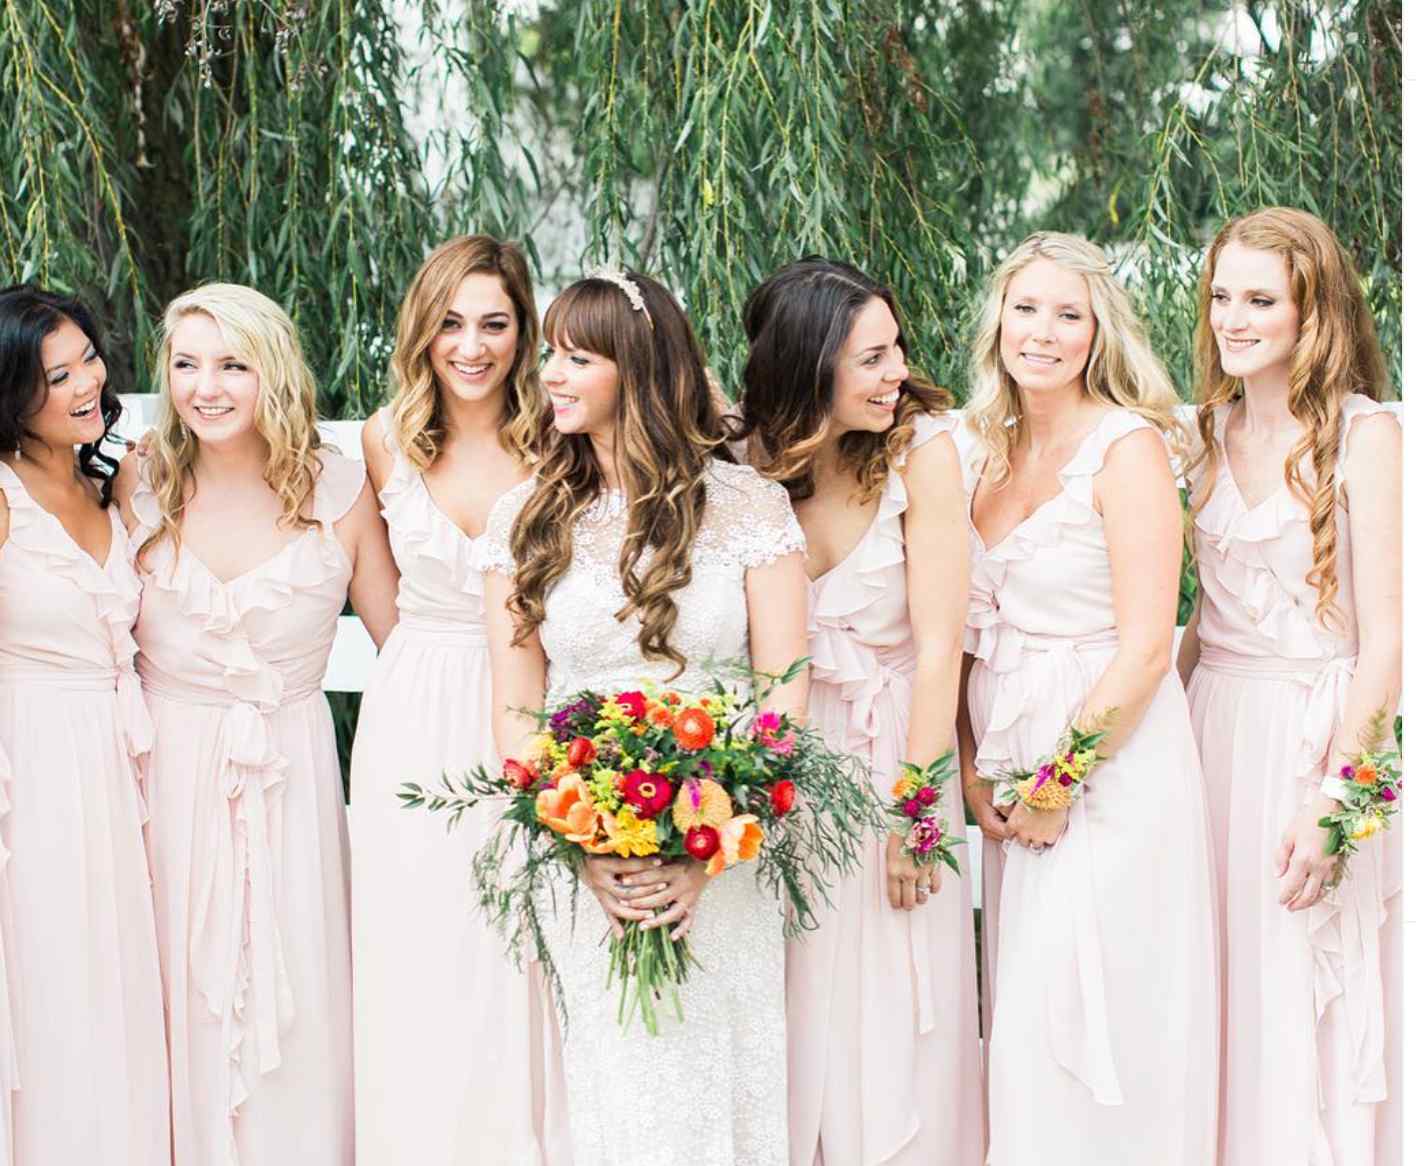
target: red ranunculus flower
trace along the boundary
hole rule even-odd
[[[578,769],[595,760],[597,752],[594,742],[584,736],[574,738],[567,747],[567,763],[573,768]]]
[[[620,692],[615,698],[616,702],[632,717],[636,719],[641,719],[645,716],[647,708],[646,696],[639,690]]]
[[[711,826],[701,825],[690,828],[685,835],[684,841],[685,849],[690,856],[700,861],[707,862],[720,848],[719,832]]]
[[[686,750],[695,751],[705,748],[712,742],[716,727],[711,716],[702,708],[690,706],[682,711],[675,720],[673,728],[674,737],[680,746]]]
[[[770,793],[772,807],[775,815],[779,817],[783,816],[791,811],[794,805],[796,794],[794,783],[786,779],[778,780],[771,788]]]
[[[519,789],[526,789],[532,784],[536,775],[532,770],[518,760],[509,758],[504,760],[503,767],[503,778]]]
[[[669,781],[664,775],[636,769],[623,775],[620,785],[622,795],[641,819],[653,818],[666,808],[673,799],[674,791]]]

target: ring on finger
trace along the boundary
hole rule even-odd
[[[1043,854],[1047,848],[1046,844],[1040,843],[1032,843],[1028,845],[1028,849],[1034,854]]]

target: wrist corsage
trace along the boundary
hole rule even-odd
[[[1072,725],[1064,732],[1053,752],[1042,758],[1032,769],[1006,771],[989,779],[1002,784],[995,800],[998,805],[1023,804],[1033,809],[1045,811],[1064,809],[1080,796],[1093,770],[1103,759],[1096,751],[1107,735],[1108,715],[1092,728]]]
[[[1388,828],[1398,811],[1402,782],[1401,759],[1398,750],[1387,748],[1387,718],[1383,710],[1374,716],[1361,737],[1362,751],[1341,768],[1339,775],[1325,778],[1320,787],[1321,793],[1339,803],[1339,809],[1319,819],[1318,825],[1328,830],[1325,853],[1339,856],[1340,864],[1332,879],[1334,885],[1340,880],[1347,857],[1357,852],[1358,843]]]
[[[944,862],[958,875],[960,868],[951,848],[965,840],[949,835],[949,819],[936,811],[942,797],[941,787],[953,776],[954,751],[948,751],[923,768],[908,762],[902,765],[903,772],[892,788],[893,803],[888,813],[899,823],[898,833],[904,838],[904,849],[918,866],[926,866]]]

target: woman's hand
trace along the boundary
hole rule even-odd
[[[1007,830],[1009,837],[1036,852],[1056,843],[1065,831],[1068,822],[1069,808],[1054,810],[1038,810],[1017,802],[1007,820]]]
[[[600,904],[609,920],[613,933],[617,938],[624,936],[622,921],[642,922],[651,918],[652,913],[641,905],[640,900],[664,884],[663,863],[659,858],[621,858],[610,856],[589,856],[582,867],[582,879]]]
[[[909,911],[926,902],[931,894],[942,888],[942,872],[937,864],[920,867],[904,849],[904,837],[893,833],[887,838],[886,857],[886,881],[890,907]]]
[[[994,804],[991,784],[978,780],[971,782],[965,780],[963,793],[965,801],[976,823],[985,837],[1001,843],[1008,837],[1008,817],[1011,807],[999,807]]]
[[[1340,809],[1333,799],[1319,798],[1314,805],[1300,809],[1280,843],[1275,856],[1275,876],[1280,879],[1279,903],[1291,911],[1300,911],[1311,907],[1320,899],[1337,866],[1338,857],[1325,854],[1328,829],[1316,825],[1319,819]]]
[[[669,938],[675,940],[686,934],[692,926],[694,908],[709,878],[704,863],[689,859],[674,859],[655,870],[625,876],[620,884],[631,891],[635,908],[644,910],[650,920],[642,924],[643,930],[677,924]]]

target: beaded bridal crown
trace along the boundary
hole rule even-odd
[[[611,282],[621,289],[627,297],[634,311],[643,313],[652,330],[653,324],[652,318],[647,311],[640,289],[623,269],[604,266],[587,273],[586,278]]]

